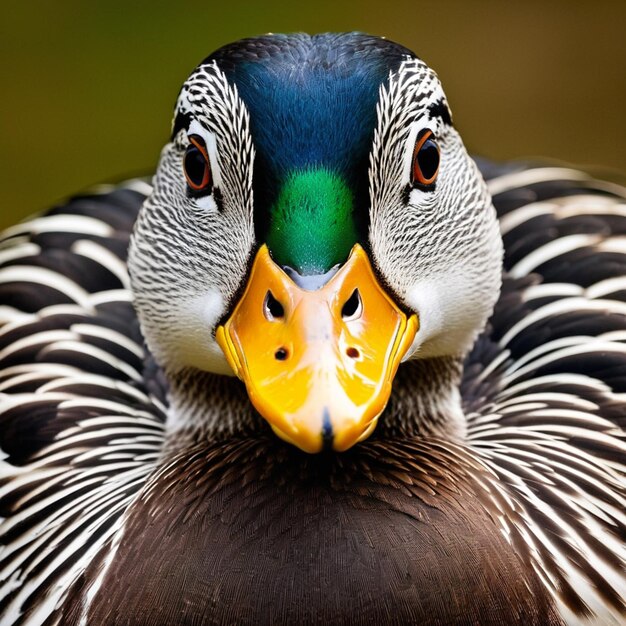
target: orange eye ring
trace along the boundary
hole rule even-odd
[[[196,193],[204,192],[210,189],[212,185],[212,177],[207,149],[203,139],[197,135],[190,135],[189,138],[190,143],[185,153],[183,160],[183,168],[185,176],[189,189]]]
[[[412,165],[412,184],[418,184],[424,186],[428,186],[433,184],[438,176],[440,159],[440,150],[432,132],[433,131],[427,130],[418,135],[413,152]]]

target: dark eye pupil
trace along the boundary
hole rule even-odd
[[[437,171],[439,164],[439,151],[434,141],[430,139],[427,139],[419,150],[416,157],[423,176],[427,180],[433,177]]]
[[[197,186],[201,186],[203,183],[205,175],[206,162],[204,157],[200,150],[194,145],[190,145],[187,150],[185,156],[184,165],[186,174],[190,181]]]

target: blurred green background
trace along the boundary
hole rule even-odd
[[[239,38],[265,32],[360,30],[389,37],[414,50],[440,74],[457,124],[471,151],[496,159],[543,156],[589,166],[598,165],[626,173],[626,116],[623,112],[626,89],[626,2],[524,1],[363,1],[255,2],[232,0],[192,2],[61,1],[4,4],[0,25],[0,78],[3,92],[0,119],[0,228],[90,185],[152,171],[169,131],[173,105],[180,85],[195,64],[220,45]]]

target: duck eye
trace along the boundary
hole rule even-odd
[[[440,159],[440,150],[431,130],[425,130],[417,138],[413,154],[412,169],[412,184],[426,185],[430,185],[434,183],[438,174]]]
[[[187,183],[191,191],[196,193],[200,192],[204,192],[210,189],[212,184],[209,160],[206,146],[203,139],[197,135],[190,135],[189,138],[190,143],[185,152],[183,163],[183,167]]]

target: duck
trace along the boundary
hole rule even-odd
[[[626,189],[564,165],[493,162],[467,154],[437,74],[410,50],[385,38],[358,33],[264,35],[225,45],[196,66],[178,94],[171,134],[152,179],[135,179],[87,192],[4,231],[0,256],[0,623],[25,625],[370,624],[623,624],[626,615]]]

